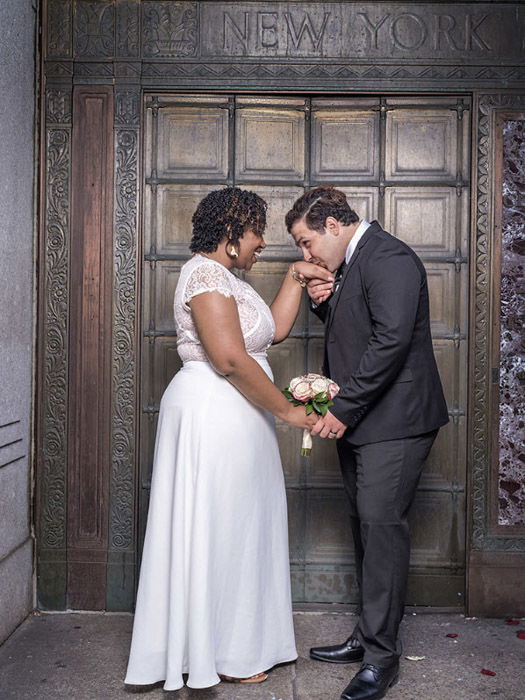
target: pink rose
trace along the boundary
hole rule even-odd
[[[290,381],[289,386],[289,390],[291,391],[301,382],[306,380],[307,376],[302,375],[294,378]]]
[[[336,396],[339,391],[340,388],[338,384],[332,381],[329,381],[328,388],[328,394],[330,399],[332,399]]]
[[[298,382],[293,388],[290,383],[290,389],[295,399],[302,402],[306,401],[314,396],[309,382],[304,380]]]

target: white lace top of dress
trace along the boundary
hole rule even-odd
[[[265,356],[267,350],[272,344],[275,334],[275,326],[271,311],[259,294],[246,282],[238,278],[220,263],[200,255],[195,255],[182,267],[174,298],[174,312],[177,334],[177,350],[182,362],[194,360],[201,361],[209,361],[199,340],[188,303],[192,297],[204,292],[216,291],[227,297],[233,296],[237,304],[246,350],[250,355]]]

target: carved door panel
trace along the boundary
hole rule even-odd
[[[413,548],[408,603],[462,607],[464,583],[466,353],[469,124],[463,113],[469,106],[454,98],[329,98],[169,95],[147,98],[144,161],[144,252],[141,378],[140,542],[145,528],[157,412],[162,393],[179,366],[171,304],[181,265],[188,259],[192,214],[199,200],[209,191],[231,183],[257,191],[269,204],[266,250],[261,260],[245,278],[270,302],[289,263],[299,256],[283,225],[284,214],[305,188],[329,182],[343,189],[359,215],[369,220],[378,218],[385,228],[411,245],[422,258],[428,271],[434,344],[452,420],[440,434],[426,466],[412,513]],[[300,432],[279,423],[277,427],[286,480],[289,508],[291,565],[294,599],[298,602],[352,602],[356,594],[348,512],[334,445],[327,441],[316,441],[310,460],[299,457]],[[323,326],[304,304],[289,338],[269,351],[277,385],[282,387],[296,374],[320,369],[323,351]]]

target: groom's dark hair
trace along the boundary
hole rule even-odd
[[[288,232],[291,233],[292,226],[299,220],[304,218],[307,225],[310,229],[323,233],[324,228],[327,217],[332,216],[338,221],[346,225],[357,222],[359,218],[355,211],[351,209],[343,192],[331,186],[320,186],[306,192],[296,200],[291,210],[286,214],[285,221]]]

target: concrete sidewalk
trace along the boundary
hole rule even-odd
[[[0,648],[0,699],[81,700],[132,699],[139,689],[124,686],[123,682],[131,634],[132,616],[123,614],[69,613],[31,615]],[[402,624],[404,647],[400,682],[388,694],[388,700],[472,700],[476,698],[497,698],[501,700],[525,700],[525,639],[517,638],[517,632],[525,629],[525,619],[512,627],[500,619],[469,620],[458,614],[415,614],[408,612]],[[162,698],[209,700],[336,700],[357,669],[357,665],[330,665],[309,660],[308,650],[311,645],[337,642],[346,638],[355,621],[354,614],[343,612],[296,612],[295,621],[299,658],[297,662],[274,669],[265,683],[251,686],[222,683],[208,690],[183,689],[176,692],[164,692],[161,684],[140,690],[140,696],[151,700]],[[493,670],[497,676],[482,675],[481,669]],[[420,661],[407,660],[407,656],[426,657]],[[456,638],[447,637],[448,632],[458,634]]]

